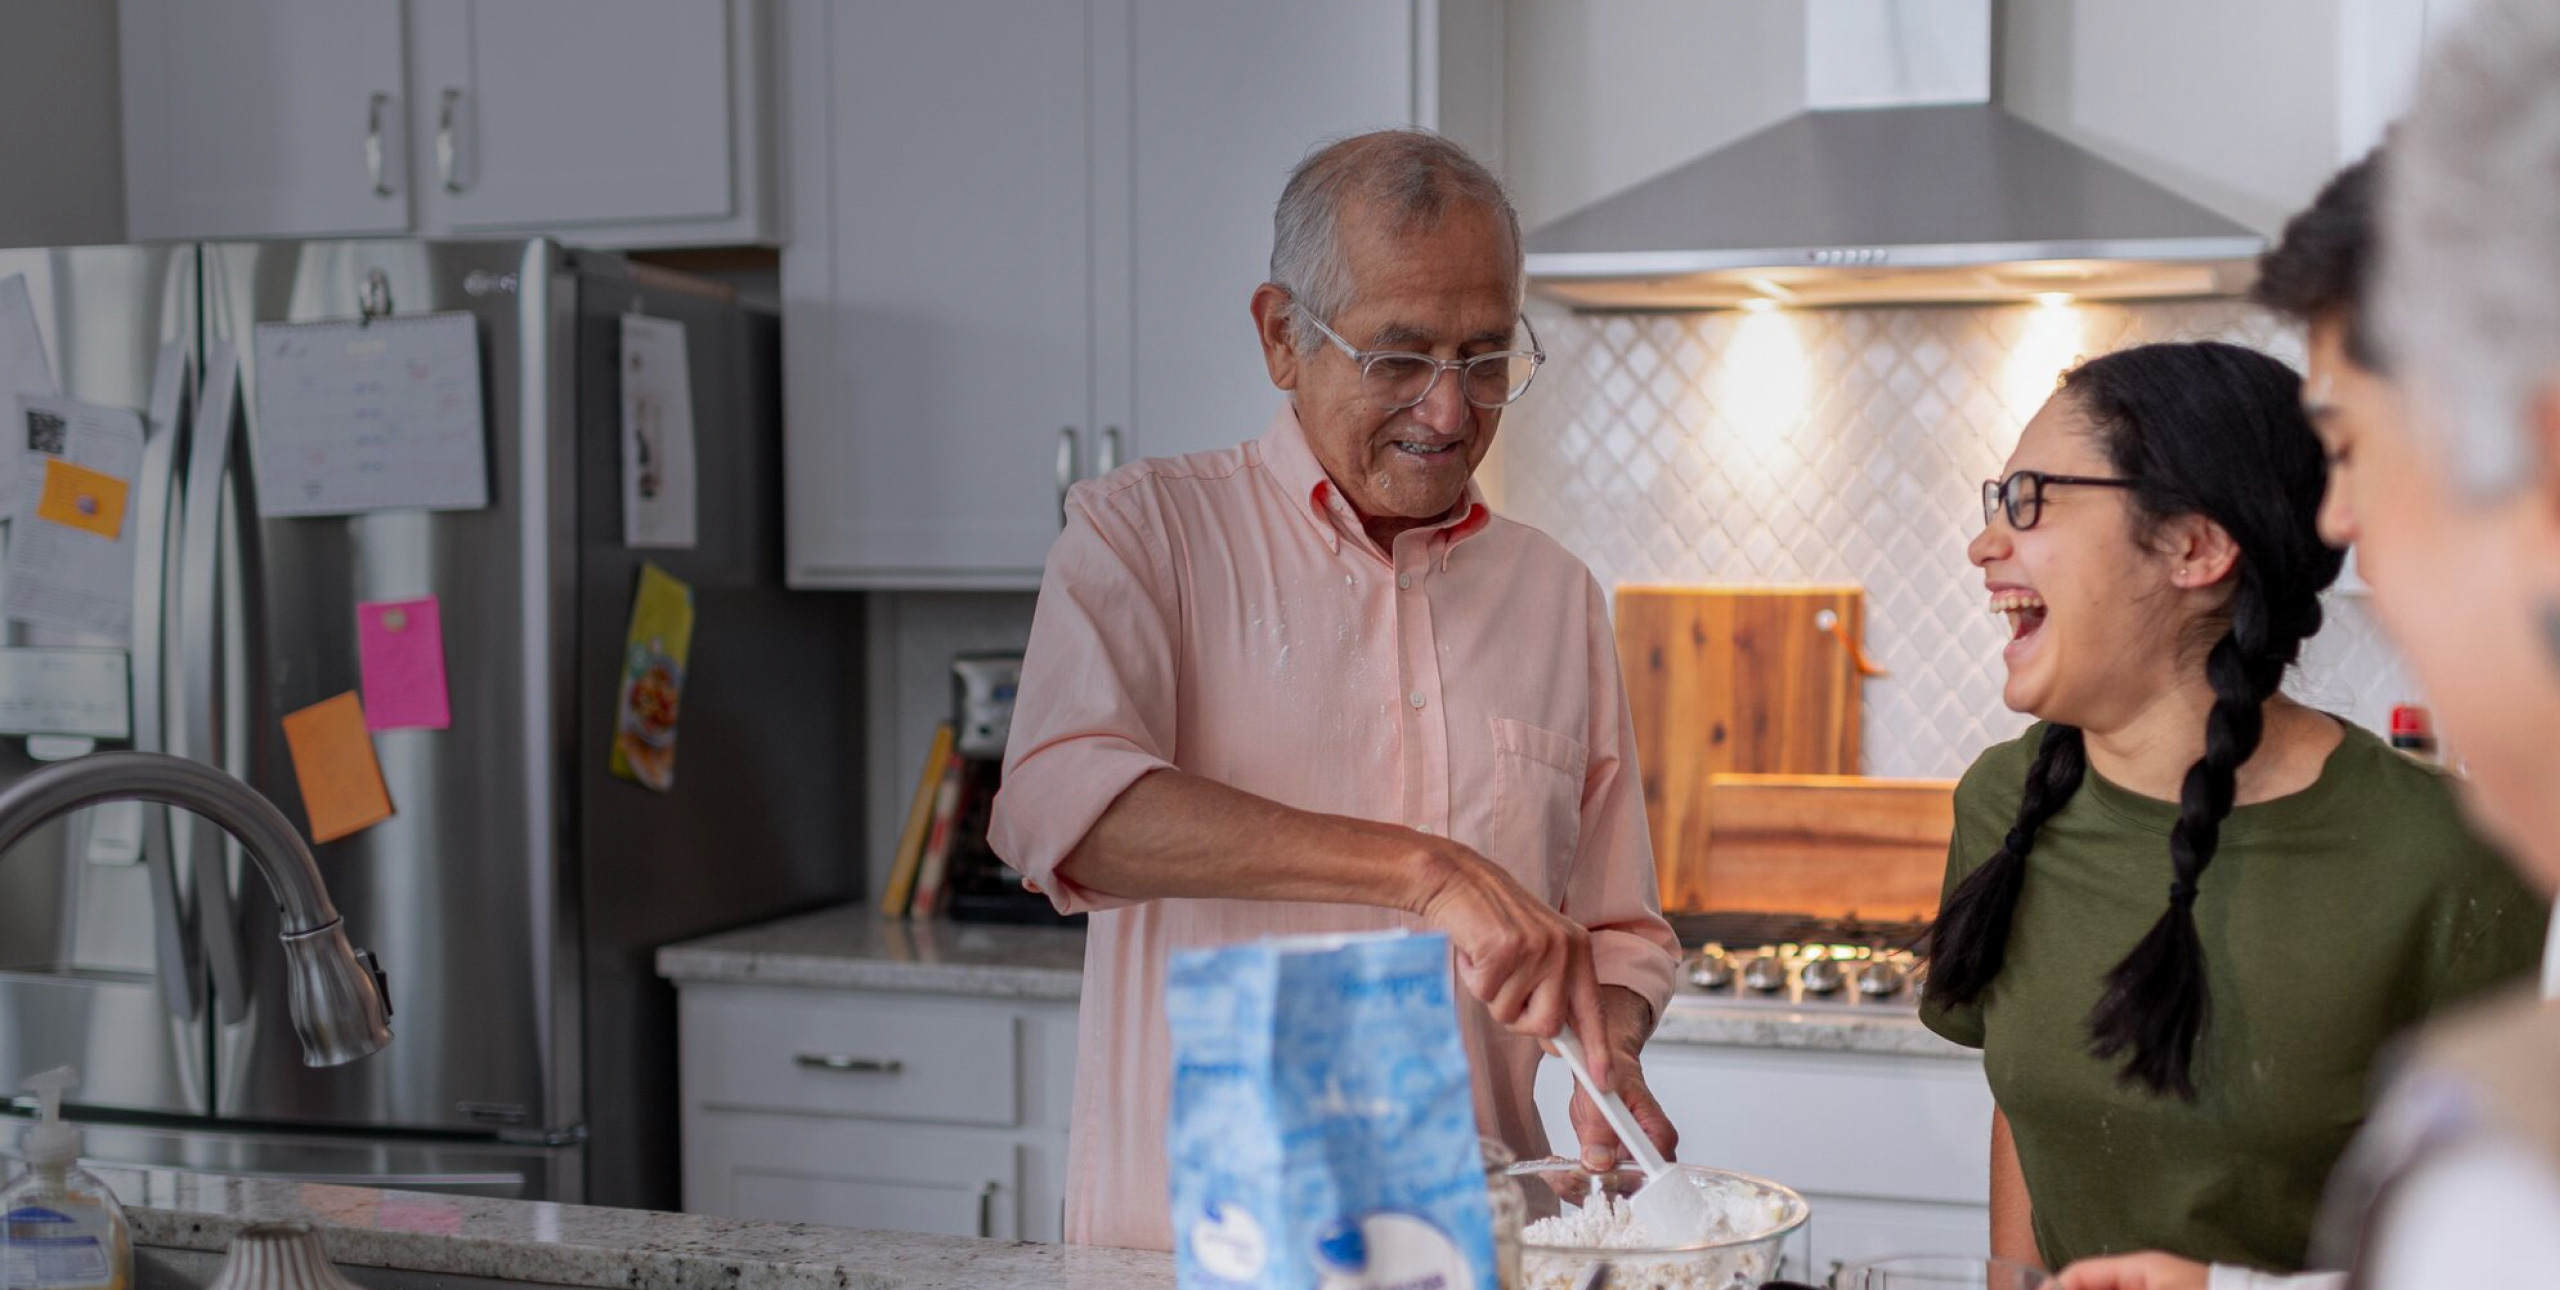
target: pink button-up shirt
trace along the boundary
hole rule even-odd
[[[1287,407],[1261,440],[1227,450],[1139,462],[1075,488],[1039,597],[990,833],[995,850],[1067,911],[1090,910],[1070,1148],[1066,1232],[1071,1243],[1171,1248],[1165,1130],[1171,1066],[1163,990],[1169,951],[1277,935],[1419,927],[1415,918],[1379,907],[1213,899],[1120,900],[1076,886],[1056,869],[1106,809],[1142,775],[1170,767],[1307,811],[1366,818],[1443,834],[1477,850],[1590,930],[1599,981],[1632,989],[1660,1009],[1670,992],[1678,945],[1660,914],[1632,735],[1602,592],[1585,567],[1545,534],[1494,515],[1473,487],[1449,520],[1403,533],[1381,551],[1328,480]],[[1537,1043],[1501,1030],[1471,998],[1460,1009],[1482,1127],[1528,1157],[1548,1150],[1532,1100]]]

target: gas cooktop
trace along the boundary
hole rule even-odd
[[[1908,1014],[1916,1011],[1923,962],[1920,953],[1929,924],[1919,921],[1830,918],[1801,914],[1721,911],[1667,916],[1685,949],[1690,951],[1681,965],[1678,984],[1682,995],[1709,1002],[1808,1009],[1882,1010]]]

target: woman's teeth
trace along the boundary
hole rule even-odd
[[[2008,617],[2013,640],[2020,639],[2041,627],[2048,609],[2040,597],[2029,593],[2003,593],[1991,597],[1990,613]]]

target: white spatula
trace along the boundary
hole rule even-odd
[[[1704,1195],[1677,1166],[1664,1160],[1617,1093],[1600,1087],[1590,1073],[1584,1049],[1571,1027],[1562,1028],[1553,1040],[1561,1056],[1648,1179],[1627,1201],[1653,1240],[1665,1246],[1684,1246],[1710,1240],[1713,1218]]]

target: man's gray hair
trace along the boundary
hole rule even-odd
[[[1498,178],[1455,143],[1433,132],[1417,129],[1392,129],[1357,135],[1318,146],[1293,170],[1276,208],[1269,280],[1288,291],[1302,310],[1328,323],[1351,304],[1355,289],[1342,239],[1341,217],[1351,209],[1374,209],[1392,221],[1391,230],[1398,234],[1437,228],[1453,204],[1467,203],[1498,214],[1507,233],[1515,285],[1519,278],[1523,249],[1518,217]],[[1292,318],[1293,335],[1301,353],[1321,344],[1320,334]]]
[[[2539,458],[2529,423],[2536,393],[2560,374],[2560,4],[2552,0],[2484,0],[2436,41],[2427,58],[2412,114],[2393,141],[2385,179],[2383,275],[2377,319],[2394,360],[2402,363],[2417,400],[2417,424],[2439,444],[2458,484],[2473,496],[2496,495],[2521,483]]]

